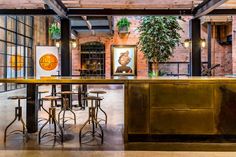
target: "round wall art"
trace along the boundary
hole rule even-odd
[[[52,54],[48,53],[42,56],[41,57],[39,60],[39,64],[41,68],[47,71],[49,71],[53,70],[57,67],[58,63],[58,60],[56,56]]]

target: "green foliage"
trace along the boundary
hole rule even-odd
[[[150,61],[155,62],[164,62],[168,60],[171,55],[172,57],[173,50],[175,47],[181,43],[181,37],[179,33],[182,29],[177,20],[177,17],[173,16],[144,16],[146,17],[142,17],[140,27],[139,25],[138,29],[140,33],[139,40],[139,46],[140,50],[144,53],[145,57]]]
[[[148,73],[148,76],[151,77],[164,76],[166,76],[168,73],[167,72],[162,70],[158,70],[158,73],[154,71]]]
[[[117,26],[119,31],[123,29],[124,27],[126,30],[127,32],[129,28],[131,24],[131,22],[126,18],[128,17],[123,17],[117,22]]]
[[[60,39],[61,33],[61,29],[60,28],[56,22],[55,22],[51,24],[49,28],[49,34],[50,34],[52,39]]]

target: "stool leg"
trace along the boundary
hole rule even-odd
[[[88,119],[82,126],[79,132],[79,141],[80,145],[82,142],[81,138],[82,140],[82,131],[84,127],[85,127],[87,123],[89,123],[90,120]]]
[[[99,103],[98,108],[104,113],[105,117],[105,124],[107,124],[107,116],[106,112],[102,109],[100,105],[100,100]]]
[[[101,144],[103,144],[103,140],[104,136],[103,130],[101,126],[98,122],[96,122],[99,127],[101,131]]]
[[[41,110],[41,93],[39,93],[38,102],[38,106],[39,104],[38,109],[40,112]]]
[[[74,118],[74,124],[76,124],[76,115],[74,111],[72,109],[68,108],[69,111],[73,114]]]
[[[62,119],[63,123],[62,121],[63,125],[63,129],[64,128],[65,120],[65,115],[66,109],[64,109],[63,112],[63,118]]]
[[[10,126],[17,120],[17,117],[15,113],[15,118],[14,119],[6,128],[4,132],[4,144],[6,141],[7,131]],[[16,110],[16,112],[17,112],[17,111]]]
[[[47,124],[48,122],[49,124],[49,118],[43,125],[40,129],[39,132],[38,137],[39,145],[41,142],[41,133],[43,129]]]
[[[55,137],[56,139],[57,127],[58,127],[60,131],[61,135],[60,134],[61,138],[61,142],[63,145],[63,137],[64,135],[63,130],[61,126],[55,118],[55,117],[52,118],[54,125],[54,131]],[[55,108],[54,107],[54,109],[55,109]],[[55,111],[54,110],[54,112],[55,112]]]
[[[58,113],[58,123],[60,124],[61,115],[60,114],[61,114],[63,110],[59,110],[61,111]]]

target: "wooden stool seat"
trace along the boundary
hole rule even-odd
[[[106,94],[106,91],[96,90],[98,91],[90,91],[90,93],[97,94]]]
[[[94,96],[89,96],[82,99],[86,100],[102,100],[102,98]]]
[[[46,90],[44,91],[38,91],[39,94],[47,93],[50,92]]]
[[[61,97],[55,96],[45,96],[47,97],[43,97],[42,100],[49,101],[61,99]]]
[[[77,92],[71,91],[60,91],[62,92],[58,92],[57,94],[66,95],[73,94],[77,94]]]
[[[22,99],[30,99],[28,97],[24,96],[11,96],[7,98],[13,100]]]

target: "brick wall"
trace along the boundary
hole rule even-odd
[[[212,65],[219,64],[220,64],[220,67],[218,67],[213,71],[213,75],[220,76],[222,76],[226,74],[231,74],[232,72],[232,45],[219,44],[218,40],[217,27],[217,23],[212,23],[212,32],[211,47]],[[228,23],[226,27],[225,26],[226,30],[222,29],[220,30],[222,35],[226,36],[231,34],[232,28],[232,26],[231,28],[232,23]],[[202,25],[201,34],[202,38],[206,39],[207,41],[207,25]],[[202,49],[202,62],[207,62],[207,52],[208,54],[207,47]]]
[[[106,62],[106,76],[111,76],[111,45],[137,45],[138,41],[138,36],[139,34],[137,30],[138,24],[139,26],[140,17],[136,16],[128,16],[128,18],[131,22],[130,34],[122,37],[118,35],[118,31],[116,25],[117,21],[122,17],[114,17],[114,36],[108,36],[105,35],[101,36],[93,36],[91,35],[79,37],[78,42],[80,44],[93,41],[97,41],[101,42],[105,44]],[[221,66],[215,70],[214,75],[222,75],[232,73],[232,46],[223,46],[217,43],[216,32],[214,25],[212,34],[213,36],[212,41],[212,64],[221,64]],[[174,49],[173,57],[172,55],[169,60],[171,62],[188,62],[189,60],[190,49],[183,48],[183,45],[180,45]],[[147,62],[142,53],[137,49],[137,76],[147,76]],[[80,48],[72,50],[72,56],[73,74],[78,74],[78,71],[75,71],[75,69],[80,69]],[[185,38],[189,38],[189,21],[192,17],[184,17],[184,21],[179,21],[184,31],[184,32],[180,31],[181,37],[182,37],[181,41],[184,42]],[[234,45],[233,56],[235,61],[233,63],[235,73],[236,71],[236,38],[234,38]],[[202,62],[207,61],[207,48],[202,48]],[[160,65],[159,68],[163,68],[166,71],[176,71],[176,65],[172,66],[167,66],[164,68]],[[207,41],[207,29],[203,24],[202,29],[202,38],[205,38]],[[180,65],[180,73],[187,73],[187,65]],[[234,17],[234,30],[236,30],[236,17]]]
[[[233,74],[236,74],[236,16],[233,16],[232,29],[232,46],[233,44],[232,49],[232,61],[233,59],[232,64],[232,70]]]

